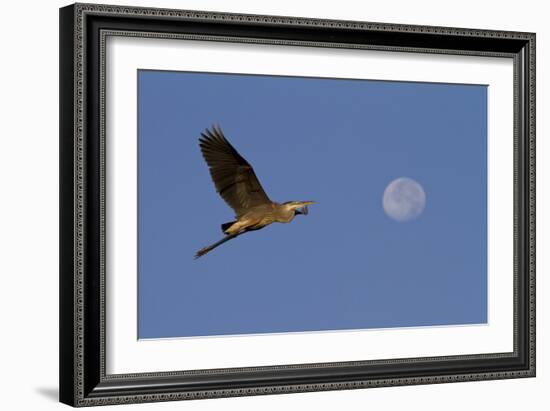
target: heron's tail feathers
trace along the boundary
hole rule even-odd
[[[232,221],[230,222],[226,222],[228,223],[221,224],[221,228],[224,233],[225,233],[227,229],[229,229],[235,222],[236,224],[236,221]]]

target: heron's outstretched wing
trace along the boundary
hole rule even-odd
[[[206,129],[199,140],[199,144],[204,158],[209,168],[209,170],[217,191],[230,207],[234,209],[237,217],[242,215],[249,209],[258,205],[267,204],[271,202],[257,178],[252,167],[236,150],[227,140],[219,127],[213,126],[211,130]]]

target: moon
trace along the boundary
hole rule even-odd
[[[412,179],[407,177],[400,177],[389,183],[384,192],[382,202],[385,213],[391,218],[399,222],[404,222],[416,219],[422,214],[426,204],[426,197],[424,189],[419,183]]]

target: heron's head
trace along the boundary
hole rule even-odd
[[[300,214],[307,215],[308,213],[308,205],[314,204],[314,201],[288,201],[290,202],[285,202],[284,205],[291,210],[293,210],[297,216],[298,215]]]

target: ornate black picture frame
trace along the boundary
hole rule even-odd
[[[327,20],[84,4],[76,4],[60,9],[60,235],[60,401],[75,406],[84,406],[344,389],[528,377],[535,377],[535,34],[531,33]],[[514,219],[509,222],[514,228],[514,304],[513,333],[514,347],[513,352],[417,358],[364,360],[359,358],[351,362],[315,363],[238,368],[195,370],[179,370],[130,374],[107,374],[105,368],[106,347],[105,260],[105,232],[107,228],[105,210],[105,159],[109,154],[105,149],[105,40],[107,36],[128,36],[177,39],[182,38],[231,42],[338,48],[512,58],[514,74],[514,174]]]

